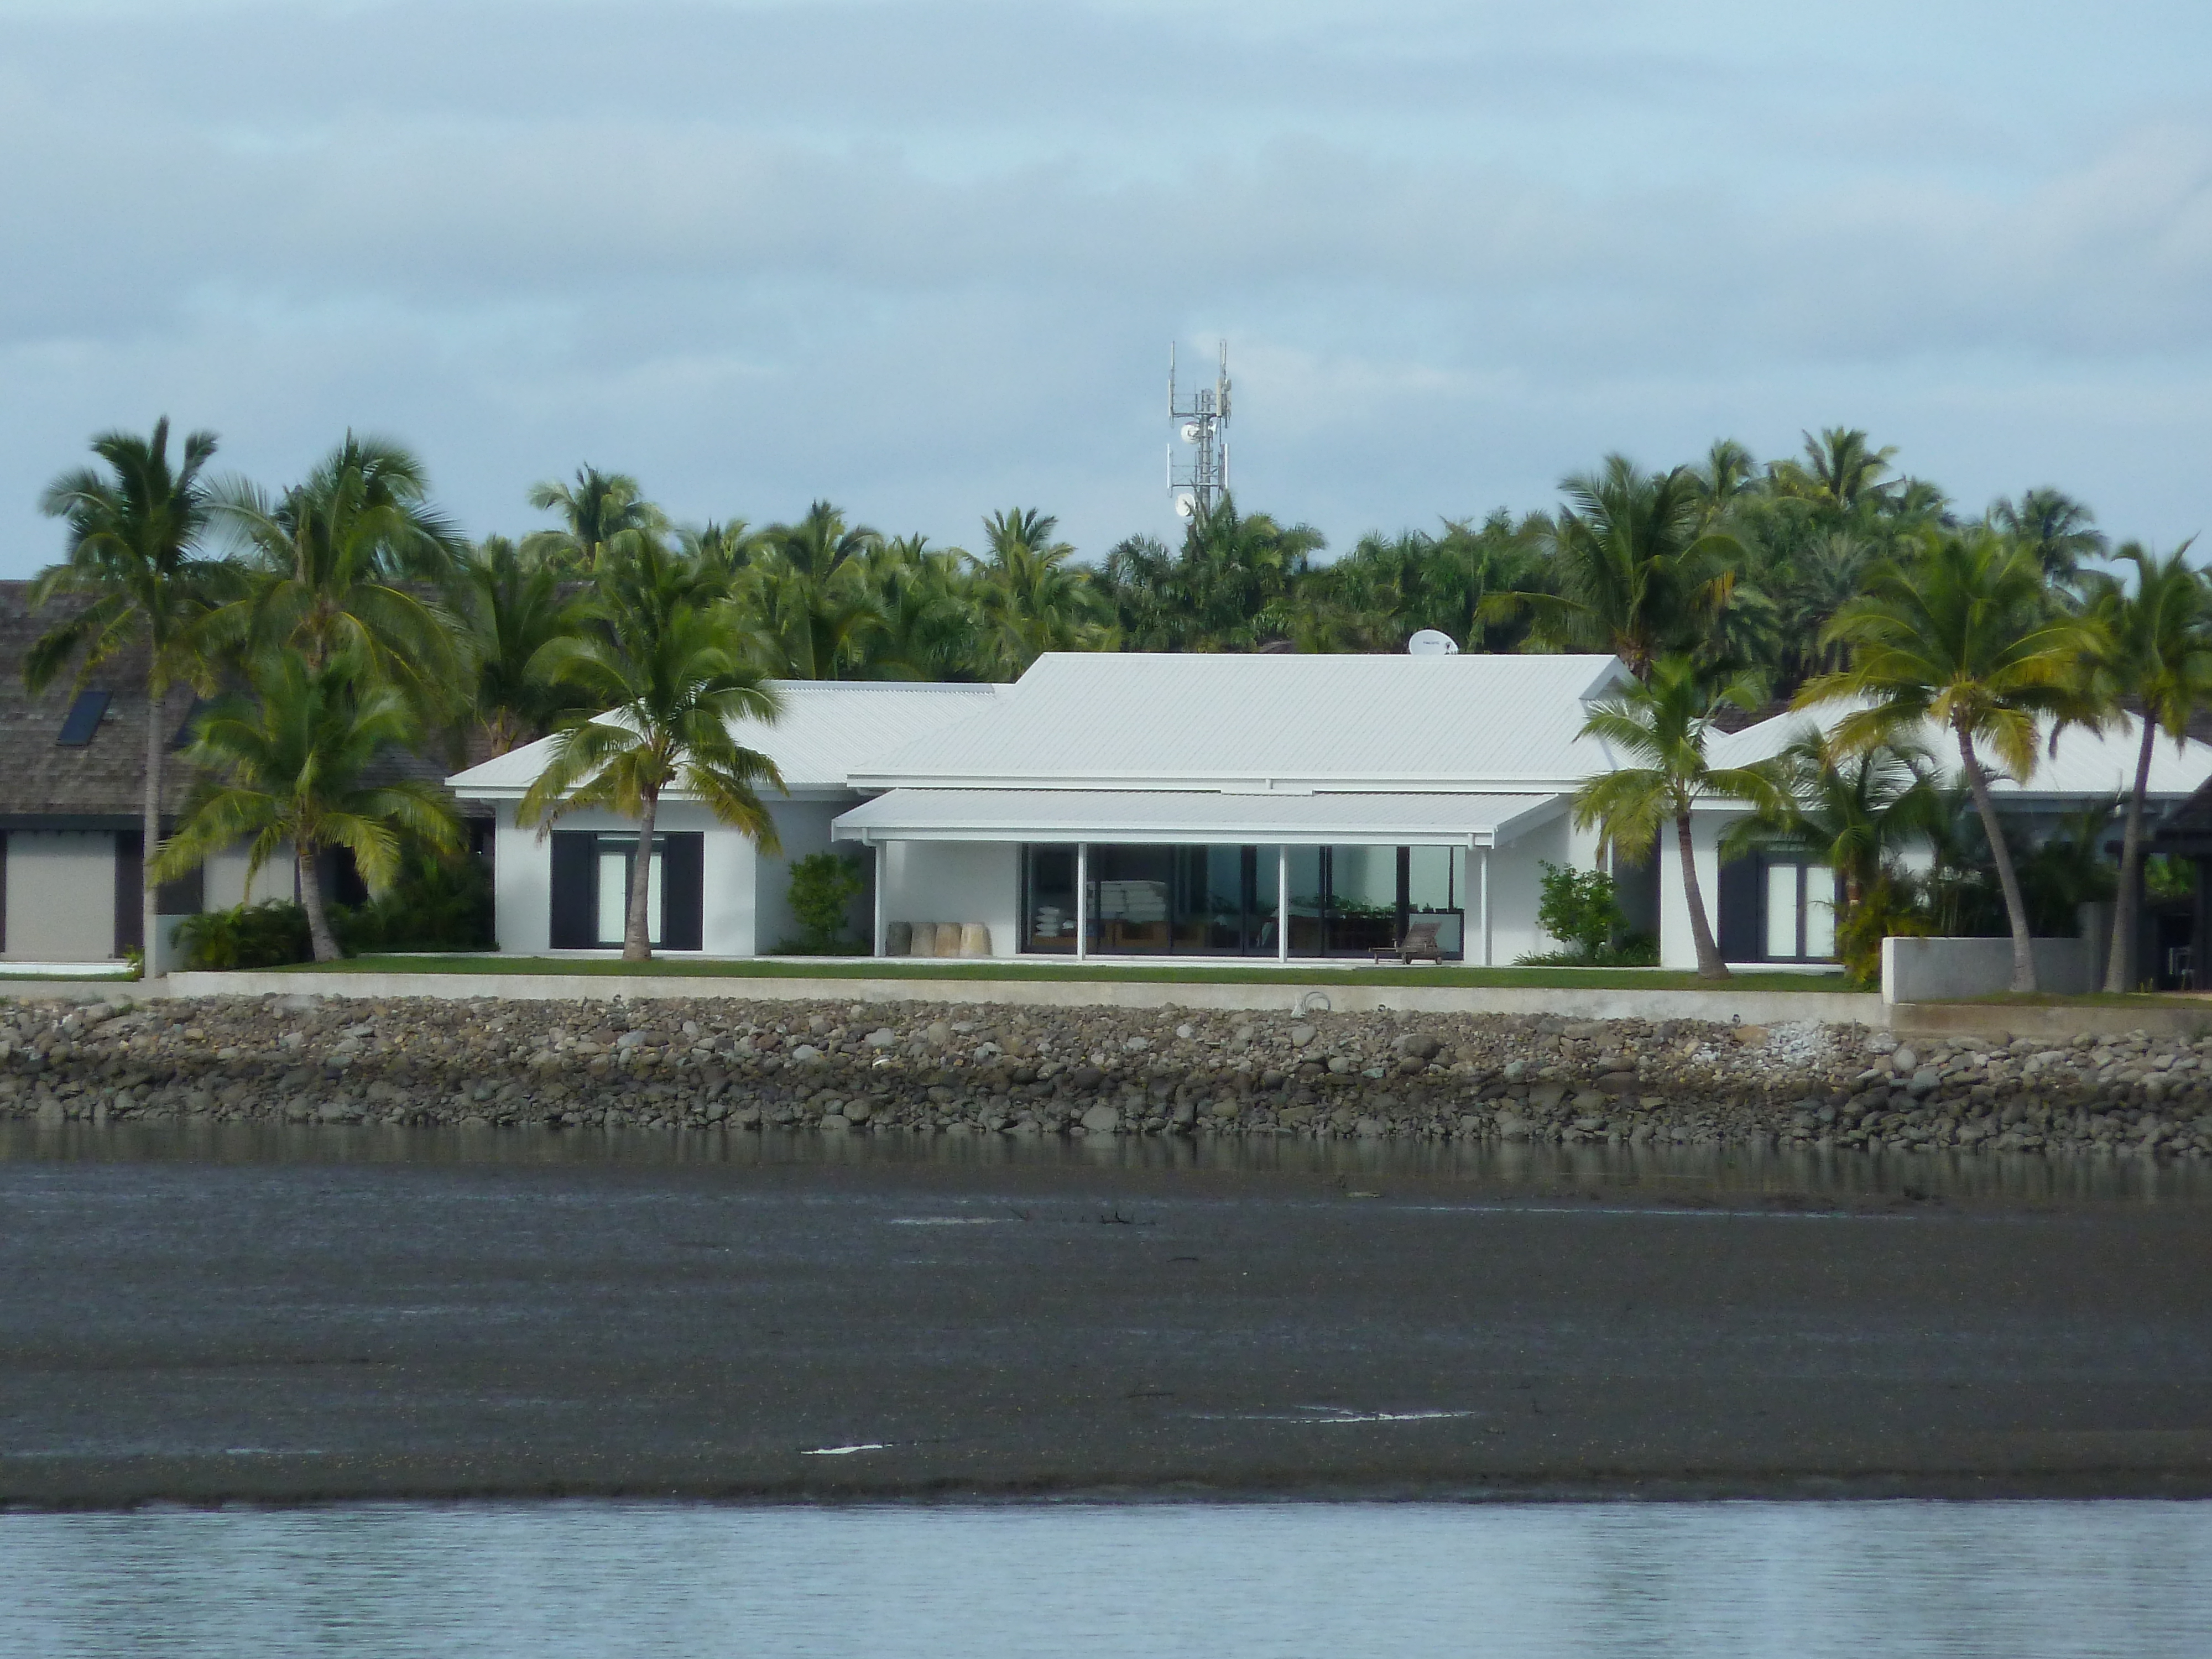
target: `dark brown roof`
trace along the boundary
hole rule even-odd
[[[109,658],[86,683],[112,694],[106,710],[88,744],[66,747],[57,742],[79,688],[74,664],[34,698],[25,688],[22,668],[33,641],[70,613],[76,600],[58,599],[35,614],[28,610],[27,581],[0,581],[0,824],[28,817],[138,820],[142,811],[146,726],[145,653],[137,648]],[[377,781],[409,776],[438,783],[459,767],[432,745],[426,753],[391,750],[377,767]],[[182,807],[192,777],[171,749],[163,769],[163,811],[172,815]],[[194,704],[190,690],[177,687],[170,693],[163,714],[164,744],[171,743]],[[483,812],[481,804],[469,803],[464,812]]]
[[[79,689],[74,665],[65,670],[35,698],[25,688],[22,668],[33,641],[70,613],[78,601],[58,599],[34,615],[28,610],[27,582],[0,581],[0,817],[137,817],[141,811],[146,726],[145,653],[135,649],[111,658],[94,672],[87,684],[112,693],[106,712],[88,744],[64,747],[57,741]],[[173,811],[181,802],[189,782],[181,768],[165,769],[164,809]],[[173,693],[167,714],[172,733],[191,703],[188,690]]]

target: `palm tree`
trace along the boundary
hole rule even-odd
[[[1557,594],[1526,592],[1498,596],[1486,607],[1492,615],[1524,608],[1533,615],[1538,642],[1555,648],[1607,652],[1620,656],[1639,679],[1647,678],[1660,655],[1708,651],[1716,618],[1729,603],[1734,586],[1733,569],[1747,556],[1739,539],[1727,530],[1706,527],[1704,491],[1688,469],[1645,474],[1620,455],[1612,455],[1599,473],[1572,476],[1562,483],[1569,502],[1556,516],[1551,540]]]
[[[2055,488],[2041,487],[2025,491],[2017,501],[2000,499],[1990,509],[1989,521],[2036,558],[2048,581],[2063,587],[2077,579],[2082,561],[2105,557],[2107,543],[2096,527],[2093,511]]]
[[[1103,573],[1125,640],[1139,650],[1250,650],[1267,638],[1286,635],[1297,592],[1326,539],[1309,525],[1284,526],[1267,514],[1240,514],[1232,497],[1224,495],[1212,509],[1196,514],[1186,526],[1182,547],[1174,555],[1152,537],[1129,538],[1108,553]]]
[[[287,845],[292,850],[315,960],[328,963],[340,955],[325,903],[318,856],[327,848],[346,848],[372,888],[387,887],[399,872],[403,834],[443,852],[459,848],[461,832],[450,806],[429,784],[414,780],[369,782],[373,765],[387,749],[410,746],[420,731],[407,697],[394,685],[369,684],[359,657],[345,652],[317,666],[294,653],[270,653],[252,660],[246,668],[254,695],[224,698],[201,717],[185,757],[203,771],[174,833],[149,861],[149,875],[165,878],[185,873],[216,851],[246,842],[248,879]]]
[[[1778,800],[1744,827],[1787,836],[1837,872],[1843,887],[1843,914],[1847,917],[1887,872],[1899,852],[1927,840],[1942,804],[1932,779],[1932,758],[1918,745],[1903,738],[1854,750],[1843,749],[1828,734],[1814,732],[1790,744],[1778,758]]]
[[[1648,679],[1594,704],[1582,732],[1608,745],[1620,759],[1637,761],[1592,778],[1577,790],[1572,805],[1577,827],[1599,825],[1606,843],[1632,863],[1655,847],[1659,831],[1670,819],[1674,829],[1699,977],[1717,980],[1730,977],[1713,935],[1697,872],[1692,835],[1692,807],[1713,800],[1741,800],[1769,813],[1778,809],[1780,795],[1771,767],[1713,768],[1705,752],[1716,717],[1725,706],[1753,709],[1759,702],[1756,682],[1741,676],[1717,685],[1687,655],[1669,655],[1651,662]]]
[[[643,497],[638,481],[629,474],[605,473],[586,465],[578,468],[573,484],[549,479],[532,487],[526,499],[538,510],[556,512],[563,522],[559,528],[534,532],[524,539],[523,550],[530,557],[566,567],[575,574],[589,574],[620,533],[631,531],[659,532],[666,528],[665,519],[658,507]]]
[[[542,734],[568,706],[564,692],[532,672],[532,659],[548,641],[574,632],[578,623],[578,603],[566,593],[553,567],[526,557],[504,537],[491,536],[461,560],[457,574],[455,611],[466,631],[476,677],[471,711],[493,754],[502,754]]]
[[[2180,747],[2187,744],[2190,716],[2212,697],[2212,589],[2203,574],[2185,563],[2186,543],[2162,560],[2135,543],[2121,548],[2117,559],[2134,564],[2136,578],[2131,593],[2109,577],[2099,576],[2092,590],[2092,617],[2099,628],[2098,651],[2092,665],[2096,693],[2111,716],[2118,714],[2123,698],[2141,705],[2142,731],[2132,787],[2127,798],[2116,911],[2104,981],[2106,991],[2118,993],[2132,989],[2144,816],[2148,775],[2156,741],[2161,732]]]
[[[1817,439],[1809,433],[1803,434],[1805,459],[1778,462],[1769,470],[1773,483],[1781,493],[1813,501],[1845,514],[1856,514],[1863,507],[1885,506],[1894,491],[1894,483],[1883,482],[1896,453],[1895,447],[1872,448],[1866,432],[1858,428],[1825,428]]]
[[[775,825],[753,786],[763,780],[783,787],[773,761],[737,742],[732,726],[741,719],[774,720],[781,707],[775,692],[732,647],[731,629],[718,611],[719,589],[712,577],[666,550],[654,537],[616,543],[600,565],[592,611],[582,632],[547,643],[535,665],[548,679],[572,687],[600,713],[570,719],[555,739],[547,767],[519,804],[518,822],[546,823],[580,806],[602,806],[639,821],[637,854],[633,861],[623,947],[625,961],[651,957],[647,906],[652,848],[658,808],[665,791],[674,787],[703,801],[720,821],[739,829],[767,853],[779,849]]]
[[[462,709],[466,677],[458,642],[465,634],[439,594],[452,580],[463,542],[451,522],[428,504],[427,473],[419,459],[402,446],[349,434],[305,480],[273,501],[252,485],[234,481],[219,492],[215,512],[246,545],[249,592],[210,620],[212,635],[236,653],[297,652],[312,669],[348,657],[371,684],[398,685],[410,696],[426,726]]]
[[[882,607],[869,582],[867,556],[881,549],[883,538],[868,526],[850,525],[833,503],[817,500],[797,522],[772,526],[761,536],[762,549],[738,574],[737,592],[763,664],[781,678],[833,680],[865,673],[885,629]]]
[[[1042,652],[1097,648],[1105,633],[1095,620],[1087,572],[1070,563],[1076,550],[1071,544],[1054,538],[1057,519],[1037,510],[1017,508],[993,513],[984,522],[989,554],[985,557],[969,556],[976,574],[975,599],[983,630],[978,669],[985,679],[1016,679]]]
[[[1835,726],[1836,739],[1845,747],[1870,746],[1930,721],[1950,732],[1996,866],[2013,936],[2013,990],[2031,993],[2037,988],[2030,927],[2014,863],[1990,793],[1990,775],[1975,746],[1985,744],[2008,775],[2024,783],[2035,769],[2039,719],[2078,719],[2088,711],[2077,687],[2080,664],[2093,638],[2079,622],[2051,612],[2039,567],[2033,556],[1984,528],[1960,532],[1929,531],[1907,562],[1882,562],[1867,577],[1864,592],[1840,609],[1824,635],[1851,648],[1850,667],[1809,681],[1796,699],[1800,708],[1840,699],[1860,703]]]
[[[118,431],[99,434],[90,446],[107,470],[81,469],[56,477],[41,496],[41,510],[68,525],[65,558],[39,574],[29,593],[33,609],[66,595],[88,601],[35,642],[23,665],[27,686],[41,691],[70,659],[80,660],[79,682],[117,652],[143,645],[147,651],[147,733],[142,805],[142,845],[149,856],[160,842],[162,758],[168,731],[163,709],[170,687],[179,680],[210,685],[194,631],[232,574],[229,566],[201,556],[198,549],[209,521],[211,495],[199,476],[217,446],[215,435],[202,430],[185,438],[179,464],[173,468],[167,453],[168,421],[163,416],[148,439]],[[158,885],[149,862],[141,888],[141,938],[150,959],[157,943]]]

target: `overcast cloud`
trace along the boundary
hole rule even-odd
[[[970,544],[988,508],[1041,505],[1091,555],[1132,531],[1169,532],[1163,372],[1170,338],[1195,362],[1227,337],[1238,395],[1232,434],[1239,500],[1321,527],[1340,549],[1363,532],[1551,501],[1559,477],[1620,449],[1651,465],[1692,459],[1721,434],[1784,453],[1808,426],[1862,425],[1969,507],[2044,482],[2086,497],[2113,532],[2166,544],[2212,526],[2212,10],[2179,3],[1711,3],[1023,5],[903,0],[872,3],[0,3],[0,574],[28,574],[59,545],[34,498],[97,428],[171,417],[222,434],[224,465],[281,484],[351,427],[402,437],[426,455],[443,501],[472,532],[527,529],[526,486],[586,461],[635,472],[678,518],[774,520],[826,495],[878,527]]]

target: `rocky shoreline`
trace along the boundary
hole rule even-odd
[[[1267,1014],[1172,1010],[686,1000],[544,1002],[289,997],[0,1005],[0,1118],[111,1123],[179,1119],[514,1127],[1091,1136],[1137,1134],[1745,1145],[2202,1158],[2212,1152],[2212,1042],[2081,1036],[2067,1044],[1962,1037],[1911,1042],[1862,1027],[1364,1013]]]

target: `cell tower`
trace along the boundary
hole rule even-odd
[[[1186,404],[1178,396],[1175,349],[1170,343],[1170,416],[1179,426],[1177,440],[1169,443],[1169,485],[1178,516],[1187,520],[1212,512],[1230,486],[1230,456],[1225,430],[1231,414],[1231,391],[1225,341],[1220,343],[1217,378],[1213,386],[1194,389]]]

